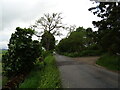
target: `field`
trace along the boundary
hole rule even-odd
[[[0,50],[0,75],[2,75],[2,55],[6,53],[8,51],[6,50]],[[3,84],[5,84],[7,81],[7,77],[3,76],[5,77],[2,77],[2,83],[0,80],[0,85]]]
[[[6,53],[8,51],[6,50],[0,50],[0,75],[2,71],[2,55]]]

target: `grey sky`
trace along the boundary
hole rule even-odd
[[[98,18],[91,13],[88,9],[89,8],[93,6],[94,6],[90,0],[2,0],[1,4],[2,2],[2,12],[0,12],[0,14],[2,17],[0,16],[0,19],[2,24],[0,26],[0,48],[6,48],[11,35],[15,30],[15,28],[19,26],[19,27],[26,28],[30,26],[32,24],[34,24],[35,20],[36,20],[42,16],[43,16],[44,13],[62,13],[63,21],[63,23],[70,25],[82,26],[86,28],[88,27],[92,27],[93,29],[92,21],[94,20],[98,20]],[[64,35],[66,34],[64,31]],[[58,37],[57,39],[59,39]]]

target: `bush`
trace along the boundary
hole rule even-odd
[[[45,58],[46,57],[51,54],[51,51],[42,51],[42,55],[41,55],[44,60]]]
[[[51,55],[49,55],[45,58],[44,62],[45,60],[46,65],[40,70],[39,68],[40,68],[42,64],[41,62],[37,62],[34,69],[31,71],[30,75],[28,75],[28,76],[24,82],[20,85],[20,88],[52,88],[50,89],[55,88],[61,88],[61,83],[59,73],[58,67],[57,69],[55,58]]]
[[[87,50],[99,50],[99,48],[97,44],[93,44],[88,47],[87,46]]]
[[[87,56],[95,56],[102,55],[102,52],[99,50],[86,50],[79,52],[67,53],[59,53],[66,56],[74,57]]]
[[[101,51],[99,50],[85,50],[81,52],[80,51],[80,56],[94,56],[101,55]]]
[[[10,77],[22,72],[29,71],[33,66],[37,57],[39,57],[41,53],[41,46],[39,42],[37,41],[32,41],[32,36],[34,33],[34,31],[30,29],[22,29],[18,27],[17,29],[16,27],[16,31],[15,33],[11,35],[10,42],[9,41],[8,48],[9,48],[7,53],[5,55],[4,54],[2,59],[3,65],[3,69],[5,70],[2,70],[6,73],[3,73],[7,75],[6,76]]]

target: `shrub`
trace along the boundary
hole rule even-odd
[[[23,70],[25,71],[29,71],[33,66],[37,57],[39,57],[41,53],[41,46],[39,42],[37,41],[32,41],[32,36],[34,33],[34,31],[30,29],[22,29],[18,27],[19,28],[16,28],[17,31],[13,34],[11,36],[10,41],[8,45],[8,49],[9,48],[7,53],[5,55],[4,54],[2,59],[3,65],[3,69],[5,70],[2,70],[6,73],[3,73],[7,75],[6,76],[10,77],[15,75],[21,72],[23,72]]]
[[[99,50],[86,50],[79,52],[67,53],[60,53],[63,55],[73,57],[88,56],[93,56],[102,55],[102,52]]]
[[[80,55],[81,56],[94,56],[101,55],[101,51],[99,50],[85,50],[81,52]]]
[[[48,55],[45,59],[46,60],[44,60],[46,64],[41,70],[38,68],[42,68],[40,67],[44,65],[40,62],[37,62],[34,68],[25,80],[20,86],[20,90],[22,88],[50,88],[48,89],[52,88],[50,89],[55,88],[61,88],[61,82],[58,68],[57,68],[55,59],[52,55]]]
[[[47,57],[50,53],[51,55],[51,51],[42,51],[42,55],[41,55],[43,58],[44,60],[46,56]]]

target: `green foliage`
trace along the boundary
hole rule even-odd
[[[83,28],[82,27],[78,27],[80,28],[77,28],[77,30],[71,33],[69,37],[61,40],[58,45],[57,48],[58,52],[78,52],[85,48],[84,44],[85,46],[85,37],[84,39],[85,35],[85,32]]]
[[[107,54],[104,54],[96,63],[99,65],[103,66],[111,70],[113,70],[120,71],[120,56]]]
[[[89,56],[98,56],[102,54],[100,50],[84,50],[80,52],[65,53],[59,53],[61,54],[72,57],[76,57]]]
[[[2,76],[2,86],[3,86],[8,82],[8,78],[6,76]]]
[[[101,2],[95,7],[93,7],[89,9],[91,11],[99,17],[102,19],[99,21],[93,21],[93,25],[96,27],[98,27],[97,41],[102,50],[104,50],[105,51],[113,54],[120,53],[120,30],[119,32],[120,28],[120,16],[119,18],[120,14],[120,3],[112,2]]]
[[[5,74],[9,77],[13,76],[19,73],[24,71],[28,71],[32,68],[37,57],[39,57],[41,53],[41,46],[39,42],[37,41],[32,41],[32,36],[34,33],[34,31],[33,30],[24,28],[24,29],[17,27],[16,30],[16,32],[11,35],[10,41],[8,45],[8,49],[9,48],[7,53],[5,55],[4,54],[2,59],[3,65],[3,70]]]
[[[97,44],[93,44],[91,45],[85,49],[89,50],[99,50],[99,46]]]
[[[60,88],[61,87],[61,83],[59,73],[58,67],[57,69],[55,58],[53,56],[49,55],[48,58],[47,56],[45,60],[46,66],[42,75],[43,75],[42,80],[40,81],[41,85],[40,83],[39,88]]]
[[[75,57],[76,56],[87,56],[98,55],[100,54],[99,47],[97,44],[95,36],[96,35],[95,31],[94,33],[91,28],[84,29],[83,27],[80,27],[76,29],[77,30],[73,32],[68,36],[70,37],[61,40],[58,45],[57,44],[56,50],[58,53],[63,54],[69,56]]]
[[[85,50],[81,52],[80,55],[81,56],[96,56],[101,55],[101,51],[99,50]]]
[[[20,86],[20,88],[61,88],[61,83],[59,73],[58,67],[57,69],[55,59],[52,55],[50,55],[46,57],[45,60],[46,65],[40,70],[39,67],[41,67],[41,66],[40,62],[35,63],[38,65],[35,65],[35,67],[30,74],[26,79]]]
[[[51,54],[51,51],[42,51],[42,55],[41,55],[44,59],[49,55]]]
[[[51,32],[45,31],[43,35],[42,36],[41,42],[43,47],[48,51],[51,51],[55,49],[55,39],[53,35],[54,34],[49,33]]]
[[[0,50],[0,63],[2,59],[2,55],[3,55],[8,51],[6,50]]]
[[[39,83],[41,79],[41,71],[44,67],[44,66],[42,62],[37,62],[32,70],[29,75],[28,75],[23,83],[21,83],[19,88],[37,88],[38,87],[40,83]],[[43,67],[41,67],[42,65]]]

